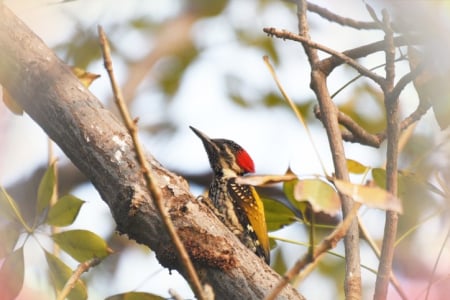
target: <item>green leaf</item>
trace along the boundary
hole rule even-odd
[[[67,226],[72,224],[76,218],[79,213],[81,206],[86,202],[76,197],[71,195],[66,195],[61,197],[55,205],[50,208],[47,218],[46,223],[50,225],[57,226]]]
[[[347,159],[347,165],[349,172],[353,173],[354,174],[364,174],[368,170],[370,169],[366,166],[362,164],[357,161],[351,159]]]
[[[61,291],[64,287],[66,283],[72,275],[73,271],[64,263],[60,259],[49,252],[45,251],[46,260],[49,268],[50,277],[54,286],[57,291]],[[68,299],[73,300],[82,300],[87,299],[87,290],[85,285],[79,278],[74,287],[68,295]]]
[[[21,290],[23,285],[24,277],[24,261],[23,248],[21,247],[7,256],[0,270],[0,287],[1,299],[4,300],[15,299]]]
[[[276,200],[262,197],[263,205],[264,203],[265,217],[268,231],[273,231],[281,228],[294,222],[295,220],[295,214],[287,207]]]
[[[25,221],[21,213],[17,204],[13,198],[8,194],[4,188],[0,186],[0,215],[11,221],[17,221],[24,227],[27,232],[31,232],[32,231],[28,226]]]
[[[334,183],[336,187],[340,192],[353,198],[353,200],[359,202],[368,206],[385,210],[391,210],[402,214],[402,205],[400,199],[388,192],[386,190],[376,186],[368,186],[356,184],[351,183],[347,181],[339,180],[335,179]]]
[[[283,184],[283,191],[286,197],[302,214],[303,218],[306,222],[310,220],[306,212],[308,208],[308,206],[307,202],[303,201],[297,201],[294,194],[295,187],[299,181],[300,180],[296,179],[291,181],[285,182]],[[286,171],[286,175],[293,174],[295,174],[289,169]]]
[[[332,215],[334,215],[338,213],[340,209],[340,201],[339,197],[337,193],[332,186],[322,180],[318,179],[308,179],[304,180],[299,180],[294,188],[294,196],[296,201],[306,201],[310,203],[312,208],[314,212],[323,212]]]
[[[83,262],[95,258],[103,258],[109,255],[112,251],[104,240],[93,232],[85,230],[71,230],[52,235],[53,240],[66,252],[75,259],[80,262]]]
[[[55,183],[55,174],[56,162],[53,162],[48,168],[43,176],[39,185],[38,191],[37,202],[37,215],[40,215],[49,205],[54,191]]]
[[[1,228],[0,229],[0,259],[8,255],[13,251],[14,247],[15,246],[20,235],[20,231],[16,227],[14,224],[10,224]]]
[[[373,169],[372,170],[372,177],[378,187],[385,189],[386,187],[386,172],[384,169],[380,168],[375,168]]]
[[[294,189],[299,180],[291,180],[293,181],[284,182],[283,185],[283,191],[288,200],[289,200],[293,203],[297,201],[296,200],[294,196]],[[287,174],[293,174],[293,173],[289,168],[286,173]]]
[[[278,274],[283,275],[284,275],[287,270],[286,262],[285,261],[282,255],[280,248],[277,248],[275,251],[274,259],[272,263],[271,264],[272,269],[274,269]]]
[[[128,292],[130,293],[126,293],[114,295],[106,298],[105,300],[162,300],[166,298],[164,298],[153,294],[142,292]]]

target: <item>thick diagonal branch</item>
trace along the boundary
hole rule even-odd
[[[35,121],[91,181],[109,207],[116,222],[118,231],[150,247],[164,266],[184,272],[175,258],[174,251],[157,212],[150,198],[132,147],[131,139],[126,129],[110,111],[106,110],[96,98],[82,85],[65,64],[6,7],[0,3],[0,48],[2,55],[0,62],[0,82]],[[162,167],[152,156],[148,154],[148,159],[158,185],[175,226],[194,263],[204,276],[204,280],[211,284],[217,299],[260,299],[269,291],[272,284],[280,280],[279,276],[242,244],[205,206],[198,203],[190,193],[185,180]],[[286,299],[303,299],[293,288],[285,288],[281,295]],[[131,203],[139,203],[132,214]]]

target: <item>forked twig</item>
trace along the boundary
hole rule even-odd
[[[313,41],[308,38],[291,32],[286,30],[282,30],[275,28],[272,27],[268,28],[264,28],[263,31],[269,35],[284,39],[287,39],[299,42],[312,48],[320,50],[329,54],[341,60],[355,69],[361,74],[371,79],[375,82],[381,86],[385,84],[385,79],[371,71],[350,57],[346,55],[341,52],[337,51],[326,46]]]

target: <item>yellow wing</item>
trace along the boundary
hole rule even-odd
[[[254,187],[250,186],[249,187],[252,193],[254,204],[252,205],[245,205],[244,208],[246,212],[249,217],[249,221],[254,229],[260,243],[265,253],[266,261],[269,261],[270,257],[270,248],[265,217],[264,208],[262,201],[256,191]]]
[[[231,183],[230,188],[231,186],[232,195],[236,202],[236,205],[240,206],[244,211],[260,245],[261,254],[264,255],[266,262],[269,263],[270,261],[270,248],[265,219],[264,209],[263,204],[261,200],[254,187],[247,185],[240,185],[235,183]]]

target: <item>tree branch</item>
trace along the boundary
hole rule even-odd
[[[109,207],[117,225],[117,230],[140,243],[147,245],[154,251],[161,264],[185,274],[183,269],[175,258],[175,253],[168,236],[163,234],[164,226],[146,188],[140,167],[134,153],[131,139],[126,129],[111,112],[103,108],[101,104],[78,80],[71,72],[69,68],[5,6],[0,2],[0,48],[2,55],[0,62],[0,82],[35,121],[91,181]],[[217,299],[261,299],[281,277],[248,249],[202,204],[197,202],[184,179],[168,171],[156,161],[149,153],[147,157],[150,164],[174,225],[197,269],[201,271],[203,282],[208,282],[213,288]],[[304,299],[294,288],[286,287],[280,295],[286,299]],[[141,203],[134,214],[130,214],[132,208],[131,203]]]
[[[383,90],[384,95],[387,127],[386,180],[386,188],[392,195],[397,195],[398,183],[398,151],[400,131],[399,124],[399,96],[392,92],[394,90],[395,70],[395,46],[393,40],[393,31],[390,26],[390,17],[386,10],[383,10],[383,22],[385,34],[385,43],[386,47],[385,51],[386,63],[386,85]],[[392,211],[387,211],[386,216],[383,240],[381,253],[375,288],[374,300],[386,299],[390,276],[392,271],[392,264],[395,246],[395,240],[397,232],[398,214]]]
[[[312,3],[308,2],[307,5],[307,9],[312,12],[316,13],[325,19],[331,22],[334,22],[343,26],[350,27],[360,30],[363,29],[373,30],[374,29],[379,29],[379,25],[375,22],[369,22],[359,21],[349,18],[338,15],[322,7]]]
[[[326,75],[320,68],[320,62],[316,48],[311,43],[306,13],[306,0],[298,0],[298,9],[299,33],[303,40],[302,44],[311,66],[311,88],[315,93],[321,110],[323,114],[322,122],[326,130],[337,179],[349,180],[345,154],[341,135],[338,122],[338,110],[331,98],[328,89],[326,81]],[[347,299],[360,299],[361,295],[361,277],[359,247],[359,232],[357,220],[353,220],[345,237],[344,242],[346,258],[345,291]],[[340,193],[343,215],[345,218],[351,211],[354,204],[350,198]]]
[[[341,132],[343,140],[349,142],[358,143],[378,148],[381,144],[386,139],[387,135],[387,130],[375,134],[371,134],[353,120],[352,118],[341,111],[338,111],[338,123],[344,127],[342,132]],[[430,102],[425,101],[421,101],[415,111],[405,118],[400,124],[400,132],[402,132],[418,121],[428,110],[431,106]],[[314,113],[317,119],[321,119],[322,115],[318,106],[314,107]]]
[[[284,39],[287,39],[300,42],[305,46],[306,45],[310,48],[318,49],[331,55],[354,68],[356,70],[362,75],[371,79],[376,83],[380,85],[384,85],[384,78],[374,73],[345,54],[313,41],[305,36],[295,34],[291,32],[286,30],[282,30],[271,27],[272,28],[264,28],[263,31],[269,35]],[[322,71],[329,72],[329,71],[324,68]]]

